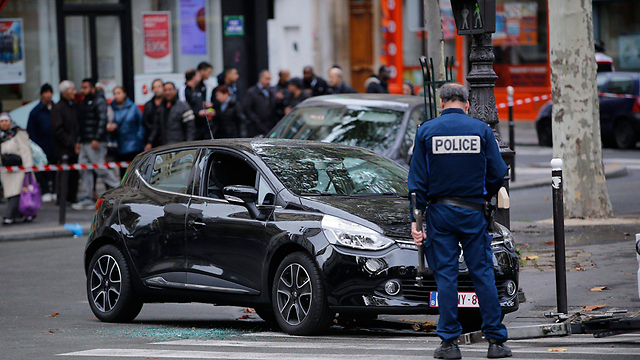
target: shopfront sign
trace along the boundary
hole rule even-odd
[[[180,0],[180,27],[181,55],[207,55],[206,19],[206,15],[205,0]]]
[[[171,16],[170,12],[157,12],[142,12],[142,32],[144,48],[143,63],[143,73],[161,73],[172,72],[173,68],[172,44],[171,31]]]
[[[495,0],[451,0],[451,4],[458,35],[473,35],[489,33],[494,33],[496,25],[496,7]]]
[[[20,18],[15,18],[11,19],[0,19],[0,84],[11,84],[26,83],[26,78],[24,51],[24,43],[23,20]]]

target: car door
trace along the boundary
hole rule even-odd
[[[226,200],[223,192],[224,186],[237,185],[253,186],[258,188],[258,205],[272,202],[275,196],[270,186],[252,164],[238,154],[218,149],[208,149],[198,165],[199,175],[197,194],[190,203],[187,218],[187,244],[188,248],[187,265],[187,280],[189,288],[235,294],[256,295],[260,293],[260,287],[262,276],[262,269],[269,237],[266,232],[266,221],[253,219],[246,207]]]
[[[637,93],[635,77],[629,74],[613,72],[609,76],[608,81],[604,86],[604,94],[600,98],[600,117],[601,131],[603,135],[612,134],[614,129],[615,121],[618,117],[623,116],[631,112],[635,101],[635,98],[627,98],[619,95],[632,95]]]
[[[193,179],[192,169],[196,159],[197,148],[168,151],[151,155],[142,170],[136,174],[140,179],[138,188],[128,194],[122,203],[120,215],[126,244],[130,251],[134,264],[142,279],[147,285],[165,287],[184,287],[186,283],[186,256],[185,219],[188,207]]]

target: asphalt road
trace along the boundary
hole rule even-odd
[[[147,304],[132,324],[102,324],[91,313],[86,297],[82,255],[86,237],[0,243],[0,359],[94,359],[117,358],[276,359],[430,359],[440,340],[431,332],[416,332],[411,327],[413,323],[437,320],[432,316],[387,316],[365,328],[332,327],[327,335],[316,337],[299,337],[287,336],[242,308],[194,304]],[[581,310],[584,306],[603,305],[605,309],[626,308],[632,316],[640,315],[637,287],[637,263],[633,249],[633,234],[639,225],[600,228],[567,226],[567,272],[570,312]],[[515,232],[523,258],[520,283],[528,299],[518,312],[506,316],[505,322],[509,327],[551,322],[542,315],[555,309],[552,226],[535,221],[551,218],[550,188],[545,188],[512,191],[511,200]],[[640,333],[597,339],[587,335],[509,342],[517,359],[640,359]],[[605,150],[605,162],[613,161],[627,165],[629,176],[607,180],[615,214],[619,216],[637,216],[640,212],[637,191],[640,187],[640,151]],[[520,147],[517,165],[526,171],[549,171],[533,165],[547,163],[551,156],[550,148]],[[486,343],[461,347],[465,359],[486,358]],[[598,293],[589,289],[607,285],[607,290]]]

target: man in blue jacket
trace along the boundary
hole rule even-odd
[[[51,117],[50,112],[53,105],[52,99],[53,91],[51,84],[45,83],[40,89],[41,100],[30,113],[27,125],[27,131],[31,140],[43,149],[47,158],[48,164],[56,164],[57,160],[55,156],[53,135],[51,127]],[[41,188],[42,198],[43,202],[49,202],[54,200],[55,186],[55,172],[36,172],[36,178]]]
[[[507,167],[500,154],[499,149],[491,128],[485,122],[465,115],[469,107],[468,90],[460,84],[449,83],[442,86],[439,91],[442,111],[441,116],[426,122],[420,126],[416,135],[408,182],[410,194],[416,192],[418,208],[422,211],[426,210],[426,235],[423,229],[418,229],[412,212],[412,235],[417,246],[424,246],[429,267],[433,272],[437,285],[440,317],[437,327],[437,333],[443,342],[433,355],[439,359],[461,359],[460,351],[455,342],[463,330],[457,319],[458,311],[458,294],[457,289],[459,242],[463,247],[465,258],[478,298],[483,321],[482,330],[490,343],[487,358],[500,358],[512,356],[511,350],[503,343],[507,340],[507,329],[501,322],[501,309],[496,288],[490,243],[484,212],[485,201],[497,193],[502,186]]]

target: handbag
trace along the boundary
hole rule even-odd
[[[22,159],[19,155],[15,154],[2,154],[0,158],[0,162],[2,166],[21,166],[22,164]]]
[[[25,174],[23,182],[23,186],[20,193],[19,206],[19,212],[24,216],[31,217],[35,216],[42,205],[42,201],[41,197],[40,188],[32,173],[29,172]]]

